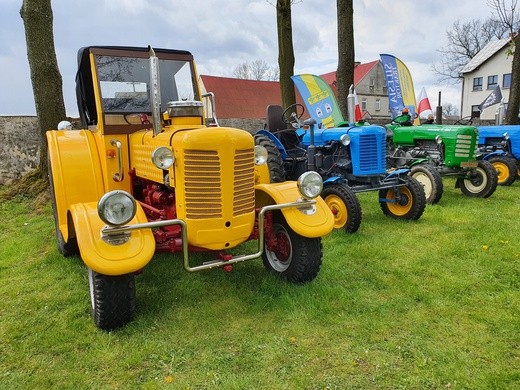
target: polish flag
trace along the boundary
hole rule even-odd
[[[424,87],[423,87],[417,99],[418,103],[418,113],[420,118],[427,118],[428,114],[433,114],[429,100]]]
[[[361,120],[362,120],[362,114],[358,99],[356,91],[355,92],[355,88],[353,92],[354,93],[355,105],[355,121],[357,122]]]

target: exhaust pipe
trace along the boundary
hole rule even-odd
[[[148,46],[149,55],[150,61],[150,71],[151,93],[153,121],[154,122],[153,131],[154,136],[157,136],[162,131],[161,120],[161,107],[160,109],[161,102],[160,89],[159,68],[159,60],[151,46]]]
[[[354,85],[351,85],[349,89],[349,93],[347,97],[347,101],[348,119],[349,124],[354,125],[355,123],[355,104]]]

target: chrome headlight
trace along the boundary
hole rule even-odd
[[[506,131],[503,135],[504,140],[507,140],[505,141],[509,140],[510,137],[508,133]]]
[[[172,150],[168,147],[161,146],[155,149],[152,153],[152,161],[154,165],[158,168],[163,170],[168,169],[174,164],[175,158]]]
[[[323,181],[321,177],[317,172],[313,171],[303,173],[298,179],[297,182],[298,189],[303,198],[308,199],[313,199],[317,197],[321,194],[323,187]]]
[[[72,126],[71,122],[65,120],[58,123],[57,130],[72,130]]]
[[[268,158],[268,152],[266,148],[260,145],[256,145],[254,149],[255,163],[255,165],[261,165],[266,163]]]
[[[435,138],[435,141],[439,146],[442,142],[443,141],[441,136],[439,135],[438,134]]]
[[[340,136],[340,141],[343,146],[348,146],[350,144],[351,140],[350,136],[348,134],[344,134]]]
[[[128,192],[120,190],[115,190],[107,193],[98,201],[98,214],[102,221],[109,225],[118,226],[128,223],[136,214],[136,201]]]

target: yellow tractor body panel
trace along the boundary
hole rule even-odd
[[[46,133],[48,148],[50,170],[54,187],[58,225],[63,237],[67,241],[69,237],[69,228],[67,222],[67,215],[72,204],[87,202],[97,202],[105,192],[105,188],[96,145],[93,135],[90,131],[83,130],[75,131],[66,130],[64,131],[50,131]]]
[[[151,259],[155,251],[155,241],[151,229],[138,229],[125,234],[131,235],[126,241],[118,245],[108,244],[102,237],[101,230],[105,225],[98,216],[96,202],[78,203],[71,206],[71,213],[75,228],[78,244],[82,259],[87,266],[97,272],[107,275],[123,275],[141,270]],[[147,218],[139,204],[135,216],[128,225],[147,222]]]
[[[334,220],[333,216],[329,208],[321,197],[317,197],[316,201],[314,213],[307,213],[295,207],[285,208],[281,210],[289,226],[297,233],[305,237],[314,238],[325,236],[333,230]],[[261,202],[260,207],[270,203],[280,204],[289,203],[298,201],[301,197],[295,181],[288,181],[281,183],[261,184],[256,186],[256,190],[257,202]]]

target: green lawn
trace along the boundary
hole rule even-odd
[[[260,260],[236,265],[232,273],[216,270],[193,274],[183,271],[180,255],[157,255],[137,279],[137,320],[111,334],[97,329],[90,316],[87,275],[80,258],[65,259],[57,253],[50,205],[35,206],[31,199],[17,199],[1,203],[0,262],[0,383],[2,389],[78,388],[83,389],[420,389],[519,389],[520,380],[520,201],[520,183],[498,188],[490,199],[469,199],[453,188],[455,181],[445,180],[445,193],[439,204],[428,207],[419,222],[396,221],[382,215],[374,192],[360,195],[364,218],[359,231],[351,236],[337,230],[325,238],[323,266],[316,280],[304,286],[290,285],[265,272]]]

